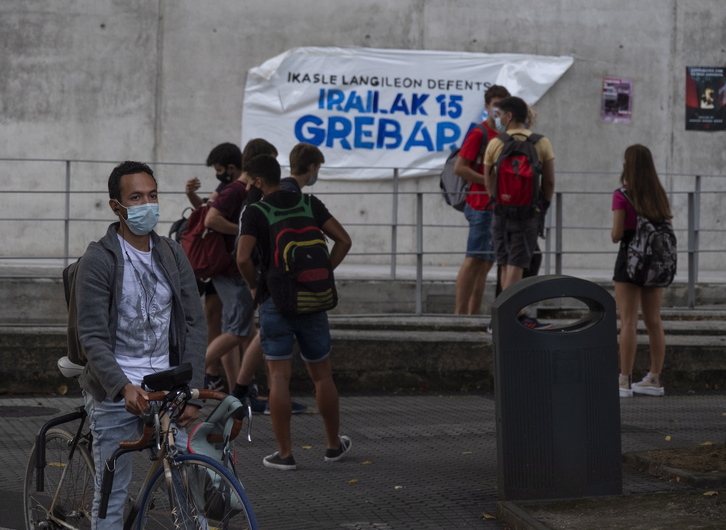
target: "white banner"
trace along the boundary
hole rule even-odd
[[[265,138],[278,148],[280,164],[287,164],[289,151],[297,142],[307,142],[318,146],[327,158],[320,177],[354,179],[391,178],[393,168],[401,168],[401,177],[429,174],[441,168],[450,150],[460,146],[468,130],[481,121],[484,108],[483,93],[492,84],[501,85],[530,104],[536,103],[573,63],[573,58],[515,54],[491,54],[435,51],[377,49],[354,47],[300,47],[285,52],[248,71],[242,118],[242,147],[251,138]]]

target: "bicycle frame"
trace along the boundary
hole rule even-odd
[[[36,491],[40,492],[44,492],[44,470],[46,466],[45,438],[47,431],[56,426],[80,419],[82,420],[79,426],[75,437],[69,452],[69,459],[73,456],[75,449],[80,441],[87,416],[85,409],[81,407],[75,411],[52,419],[42,426],[36,438]]]
[[[181,413],[182,408],[189,399],[224,399],[226,394],[205,390],[191,390],[184,388],[170,392],[162,391],[149,394],[149,400],[154,404],[142,413],[144,432],[138,441],[121,442],[119,447],[106,462],[101,487],[101,495],[98,518],[105,518],[117,460],[123,454],[142,451],[148,448],[151,452],[150,460],[151,464],[139,489],[139,493],[129,512],[124,519],[124,529],[131,529],[135,523],[142,506],[143,492],[152,485],[162,466],[169,496],[170,505],[173,504],[172,493],[173,488],[172,477],[176,457],[180,454],[175,445],[176,428],[172,424],[175,416]],[[36,449],[34,479],[36,492],[44,492],[45,468],[48,464],[46,452],[46,439],[48,431],[54,427],[78,420],[81,421],[73,436],[69,431],[68,460],[72,460],[78,449],[79,443],[94,443],[90,433],[83,433],[86,424],[87,414],[84,407],[79,407],[77,410],[51,419],[42,426],[36,437]],[[68,468],[64,468],[54,492],[47,492],[53,496],[46,514],[51,524],[73,528],[54,516],[56,503],[60,501]],[[240,432],[243,421],[243,416],[235,416],[231,436],[233,440]],[[248,406],[239,409],[248,420],[248,439],[250,439],[251,421],[251,411]],[[219,435],[209,435],[209,440],[214,443],[223,441],[215,438]]]

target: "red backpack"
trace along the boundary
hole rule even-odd
[[[535,146],[542,136],[534,133],[523,140],[517,139],[506,133],[502,133],[497,138],[503,142],[503,148],[494,166],[496,177],[495,192],[492,196],[495,202],[494,213],[501,216],[517,220],[529,219],[535,214],[539,196],[542,176],[542,167]],[[524,136],[514,133],[518,137]]]
[[[188,258],[196,277],[202,279],[211,278],[215,276],[234,276],[236,269],[236,265],[231,254],[227,251],[225,238],[223,234],[205,227],[204,222],[209,209],[209,205],[202,205],[194,210],[189,217],[185,228],[181,236],[181,245]]]

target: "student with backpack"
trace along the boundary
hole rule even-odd
[[[492,237],[498,266],[502,269],[501,281],[503,290],[522,279],[524,270],[530,266],[537,244],[537,238],[542,230],[544,217],[554,193],[555,179],[553,149],[548,139],[529,130],[525,126],[528,116],[528,107],[525,101],[517,97],[510,97],[500,101],[495,119],[496,128],[502,133],[490,142],[484,157],[484,171],[486,186],[492,197],[494,215],[492,221]],[[519,317],[521,324],[531,329],[546,329],[550,327],[523,312]]]
[[[676,264],[675,241],[670,221],[672,217],[667,195],[658,177],[650,150],[644,146],[635,144],[625,150],[623,170],[620,179],[622,187],[613,193],[612,204],[613,214],[612,241],[620,245],[613,276],[616,302],[620,318],[619,352],[620,360],[620,374],[619,379],[620,397],[632,397],[634,393],[663,397],[664,391],[661,376],[665,354],[665,337],[660,314],[663,290],[673,279]],[[632,383],[632,372],[637,345],[638,306],[642,309],[643,318],[649,338],[650,358],[650,369],[641,382]],[[644,237],[650,231],[650,242],[639,246],[637,240]],[[641,274],[645,266],[651,273]]]
[[[468,193],[463,211],[469,224],[469,230],[466,254],[457,277],[456,289],[455,314],[480,314],[486,279],[494,260],[491,232],[492,213],[483,174],[483,156],[489,142],[500,133],[495,129],[494,110],[499,102],[510,95],[505,87],[493,84],[485,93],[485,108],[488,114],[487,119],[469,131],[459,152],[454,167],[454,173],[469,183]]]
[[[270,384],[269,407],[278,450],[262,459],[266,467],[282,470],[295,470],[296,464],[292,451],[290,422],[292,413],[289,388],[294,340],[298,342],[301,354],[316,390],[316,402],[324,423],[327,449],[323,456],[326,462],[340,461],[352,446],[350,437],[339,435],[339,400],[330,362],[331,342],[326,311],[337,303],[333,272],[351,249],[351,241],[347,232],[317,197],[281,190],[280,185],[280,167],[274,157],[263,155],[252,159],[245,167],[247,181],[262,191],[263,200],[248,207],[243,213],[237,255],[238,267],[260,304],[259,315],[261,343],[267,365]],[[252,256],[255,247],[259,251],[261,271],[259,279]],[[328,252],[326,237],[333,241],[333,245]]]

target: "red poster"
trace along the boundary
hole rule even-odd
[[[686,67],[686,130],[717,131],[726,130],[726,67]]]

